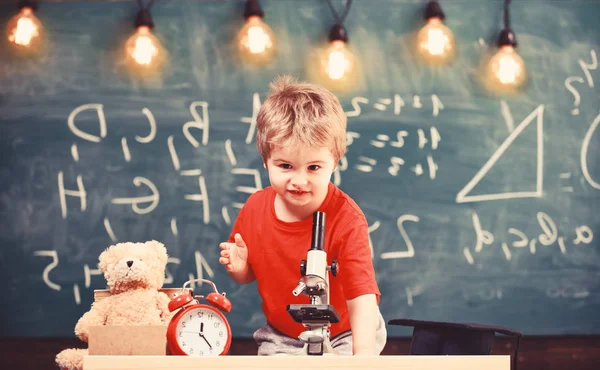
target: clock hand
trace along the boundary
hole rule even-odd
[[[202,321],[200,327],[200,332],[199,332],[202,336],[203,331],[203,327],[204,325]]]
[[[209,349],[213,350],[212,349],[212,346],[211,345],[202,333],[200,333],[200,337],[206,342],[209,347]]]

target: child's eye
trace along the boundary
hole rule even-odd
[[[321,168],[319,165],[311,165],[307,168],[311,171],[316,171]]]
[[[280,164],[279,167],[281,167],[283,169],[290,169],[292,168],[290,164],[284,163],[282,164]]]

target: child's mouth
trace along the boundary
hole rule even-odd
[[[298,197],[300,197],[306,194],[308,194],[308,192],[303,191],[299,191],[291,190],[289,191],[293,196]]]

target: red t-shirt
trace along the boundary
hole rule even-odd
[[[311,245],[312,231],[312,217],[299,222],[285,222],[277,219],[274,208],[275,192],[270,186],[262,190],[256,192],[250,196],[238,215],[229,240],[232,243],[235,233],[240,233],[248,248],[249,262],[256,278],[259,293],[262,298],[262,308],[268,322],[282,333],[295,338],[305,329],[301,324],[295,322],[286,310],[288,304],[310,304],[308,296],[301,294],[296,298],[292,293],[300,278],[300,261],[307,258],[307,253]],[[329,183],[327,195],[319,210],[326,213],[324,247],[327,254],[328,266],[334,258],[340,264],[337,276],[329,275],[329,296],[330,302],[340,315],[340,322],[331,325],[331,337],[351,329],[346,301],[367,294],[376,294],[378,302],[380,294],[375,277],[368,238],[368,225],[364,215],[358,206],[352,199],[333,184]]]

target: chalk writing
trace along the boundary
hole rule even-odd
[[[422,104],[420,98],[420,96],[416,95],[414,96],[413,97],[413,102],[412,106],[415,108],[422,108]]]
[[[440,140],[441,142],[441,137],[438,130],[434,127],[430,127],[431,145],[431,149],[435,151],[438,147]],[[417,130],[418,136],[418,145],[419,149],[423,149],[428,142],[429,142],[423,129],[419,129]]]
[[[589,172],[587,161],[588,161],[587,154],[592,137],[597,128],[600,123],[600,114],[596,116],[586,134],[584,138],[581,150],[580,159],[582,171],[583,175],[585,179],[592,187],[596,189],[600,189],[600,184],[592,178]]]
[[[536,238],[532,238],[521,230],[511,227],[507,229],[507,233],[511,236],[512,242],[501,242],[501,248],[507,261],[511,261],[513,251],[510,247],[522,249],[523,248],[529,248],[529,253],[533,255],[537,253],[537,243],[546,247],[551,246],[556,244],[562,254],[567,254],[566,238],[560,235],[556,224],[549,215],[543,212],[538,212],[536,216],[537,222],[542,232]],[[473,249],[475,253],[480,253],[484,250],[484,246],[490,246],[494,243],[495,239],[494,235],[489,231],[483,228],[477,213],[472,213],[472,220],[476,241]],[[572,245],[590,244],[593,240],[593,231],[586,225],[576,226],[574,231],[576,236],[572,241]],[[476,263],[470,248],[464,247],[463,253],[469,265]]]
[[[388,167],[388,172],[393,176],[397,176],[399,172],[401,167],[406,162],[402,158],[394,156],[390,158],[391,167]]]
[[[543,165],[544,161],[543,152],[543,116],[544,106],[540,105],[533,111],[514,129],[473,178],[469,181],[465,187],[458,192],[456,199],[457,203],[486,201],[503,199],[541,197],[543,192]],[[535,191],[525,191],[477,195],[469,195],[470,192],[485,176],[506,151],[514,141],[535,119],[537,126],[537,167]]]
[[[73,158],[75,162],[78,162],[79,160],[79,156],[78,149],[76,144],[73,144],[71,147],[71,153]]]
[[[134,212],[141,215],[146,214],[151,212],[158,206],[160,198],[159,192],[155,185],[149,180],[140,176],[138,176],[133,179],[134,186],[139,187],[144,185],[151,191],[151,195],[135,197],[131,197],[115,198],[111,200],[111,203],[116,204],[130,204]],[[149,203],[147,207],[141,208],[137,205],[144,204]]]
[[[260,97],[258,93],[253,93],[253,100],[252,117],[241,117],[240,121],[245,123],[249,123],[249,127],[245,142],[247,144],[251,143],[254,137],[257,123],[257,118],[261,105]]]
[[[104,220],[103,222],[106,230],[112,242],[116,242],[118,240],[116,236],[113,231],[112,227],[108,218],[104,218]]]
[[[153,141],[156,135],[156,122],[152,113],[149,109],[145,107],[145,108],[142,109],[142,113],[148,118],[148,121],[150,126],[150,130],[149,134],[145,137],[143,137],[136,135],[135,137],[136,141],[140,142],[141,143],[149,143]]]
[[[67,215],[67,210],[66,197],[71,196],[80,198],[80,207],[81,211],[85,211],[87,207],[87,194],[83,184],[83,180],[80,174],[76,179],[78,190],[73,190],[65,189],[64,184],[64,176],[62,171],[59,171],[58,176],[58,189],[61,208],[61,214],[63,219],[66,219]]]
[[[376,159],[363,156],[359,156],[358,160],[365,163],[355,165],[356,169],[362,172],[370,172],[373,170],[373,166],[377,165],[377,161]]]
[[[204,224],[210,224],[210,203],[207,190],[204,176],[198,176],[198,182],[200,190],[200,194],[186,194],[184,199],[195,201],[202,202],[203,208],[203,220]]]
[[[567,285],[560,287],[552,287],[546,289],[546,294],[549,298],[556,299],[584,299],[590,296],[590,292],[588,289],[571,285]]]
[[[225,149],[228,157],[230,161],[231,165],[235,167],[237,165],[237,161],[232,149],[231,139],[227,139],[225,142]]]
[[[369,246],[371,254],[371,257],[374,258],[373,244],[372,241],[371,237],[371,233],[375,231],[379,228],[381,224],[379,220],[372,223],[374,224],[368,227],[369,239]]]
[[[194,128],[202,130],[202,145],[207,145],[209,138],[209,130],[210,126],[208,108],[208,103],[204,101],[196,101],[191,104],[189,109],[194,121],[189,121],[184,124],[182,129],[184,135],[189,142],[196,148],[198,148],[200,144],[190,132],[190,129]],[[202,116],[198,115],[197,108],[201,106],[202,112]]]
[[[596,54],[595,50],[592,49],[590,52],[591,58],[591,63],[586,62],[581,59],[578,60],[578,63],[583,71],[586,78],[587,83],[590,88],[594,88],[594,81],[590,72],[592,70],[596,70],[598,67],[598,63]]]
[[[61,291],[61,286],[51,281],[49,276],[51,271],[58,266],[59,262],[58,256],[56,250],[45,250],[39,251],[34,252],[34,256],[39,256],[50,257],[52,258],[52,262],[46,266],[46,267],[43,271],[42,276],[43,280],[49,288],[57,291]]]
[[[401,235],[403,240],[406,245],[406,250],[404,251],[386,252],[381,254],[381,259],[413,258],[415,254],[415,249],[412,242],[407,233],[404,226],[404,222],[408,221],[417,223],[420,221],[420,217],[410,214],[406,214],[398,217],[397,222],[397,227]]]
[[[371,106],[378,111],[387,111],[388,107],[392,106],[394,115],[398,116],[402,113],[402,108],[406,105],[405,101],[400,94],[394,94],[393,98],[385,97],[373,99],[376,101]],[[348,118],[355,117],[359,117],[363,112],[363,106],[370,104],[371,99],[361,96],[356,97],[352,97],[350,103],[353,109],[345,112]],[[444,105],[440,98],[433,93],[430,98],[431,102],[432,116],[436,117],[439,116],[440,111],[444,109]],[[412,95],[412,108],[419,109],[423,108],[423,104],[419,95]]]
[[[501,101],[501,113],[504,119],[509,133],[513,131],[514,129],[514,120],[511,114],[510,109],[506,101],[502,100]]]
[[[422,285],[416,285],[418,286],[405,287],[405,291],[407,299],[407,305],[412,307],[414,303],[413,299],[418,296],[422,294],[424,290]]]
[[[589,72],[598,69],[598,62],[596,53],[594,49],[590,50],[591,61],[592,62],[588,63],[582,59],[578,59],[577,61],[585,77],[585,79],[579,76],[570,76],[565,79],[564,84],[565,88],[573,95],[574,102],[573,103],[574,108],[570,111],[572,115],[579,115],[580,111],[579,107],[581,103],[581,95],[579,91],[572,83],[576,82],[579,84],[587,83],[588,87],[593,88],[594,86],[594,80],[592,74]]]
[[[131,160],[131,155],[128,144],[127,145],[127,140],[124,136],[121,140],[123,154],[126,162],[130,162]]]
[[[541,197],[543,190],[543,121],[544,105],[540,105],[516,126],[508,104],[503,99],[500,103],[500,112],[508,132],[507,137],[481,168],[456,196],[457,203],[532,197]],[[426,175],[433,181],[439,169],[432,154],[443,144],[442,135],[435,125],[413,129],[396,129],[388,133],[368,134],[347,130],[346,143],[349,148],[361,140],[366,140],[370,147],[378,151],[391,151],[388,162],[367,154],[349,158],[343,155],[334,171],[332,181],[339,186],[342,181],[341,173],[352,169],[365,174],[373,173],[379,164],[392,178],[401,175],[404,167],[417,176]],[[567,254],[570,248],[592,244],[594,233],[588,225],[580,225],[573,228],[569,238],[560,233],[556,224],[545,212],[537,212],[536,220],[541,232],[533,236],[516,227],[507,227],[505,236],[498,238],[483,226],[476,212],[471,214],[475,241],[472,246],[462,249],[467,264],[475,264],[477,256],[496,244],[506,260],[510,261],[517,250],[526,250],[533,256],[543,247],[556,246],[560,254]],[[528,126],[535,127],[537,142],[536,158],[537,166],[535,190],[507,193],[474,195],[470,193]],[[184,178],[194,179],[194,189],[181,195],[184,199],[201,204],[204,225],[213,223],[210,210],[211,202],[206,176],[201,168],[182,169],[178,152],[175,143],[185,139],[195,148],[209,145],[210,134],[209,105],[207,101],[193,101],[188,108],[193,120],[182,123],[182,135],[168,135],[165,152],[170,156],[174,171]],[[368,229],[371,257],[384,260],[414,258],[417,252],[409,231],[417,235],[420,217],[413,214],[403,214],[396,218],[396,227],[403,247],[398,250],[387,250],[376,256],[374,250],[378,240],[377,234],[384,226],[381,220],[371,220]],[[89,142],[100,143],[108,134],[103,104],[86,104],[76,107],[69,115],[67,121],[69,129],[75,136]],[[407,109],[423,109],[427,102],[418,95],[403,98],[399,93],[389,97],[370,98],[356,97],[350,99],[351,110],[345,113],[349,118],[358,117],[370,107],[381,114],[390,110],[396,116]],[[135,196],[114,197],[109,202],[115,206],[128,205],[136,215],[152,213],[160,203],[160,190],[150,178],[135,176],[132,181],[138,192]],[[263,188],[260,169],[238,167],[232,139],[222,139],[222,156],[231,167],[230,173],[235,182],[234,191],[248,196]],[[58,191],[62,218],[67,219],[67,197],[79,198],[80,212],[86,212],[88,195],[82,175],[75,175],[76,188],[65,188],[64,172],[58,171]],[[600,189],[600,185],[588,169],[588,155],[594,134],[600,122],[600,113],[592,122],[583,140],[580,156],[583,177],[592,188]],[[42,272],[42,280],[52,290],[60,291],[62,287],[50,278],[59,266],[59,254],[53,250],[34,251],[34,256],[52,258]],[[244,143],[250,144],[255,136],[257,115],[261,105],[260,95],[255,92],[252,96],[252,117],[240,117],[240,121],[249,125]],[[142,113],[147,119],[149,131],[134,137],[138,143],[146,144],[155,140],[158,133],[156,121],[150,109],[144,106]],[[187,273],[189,278],[215,277],[212,267],[199,251],[194,251],[195,273]],[[550,298],[586,297],[590,292],[582,289],[567,286],[548,289],[547,294]],[[92,276],[101,275],[101,271],[85,264],[83,268],[84,284],[72,284],[75,303],[80,303],[80,287],[91,288]],[[503,289],[496,287],[486,287],[478,291],[465,293],[472,299],[490,300],[503,298]],[[593,84],[593,79],[588,72],[597,68],[596,53],[592,50],[592,63],[580,63],[586,79],[576,76],[569,81],[569,87],[574,82]],[[218,206],[225,225],[232,225],[233,219],[229,209],[242,209],[244,202],[240,201]],[[424,163],[409,163],[401,150],[407,151],[410,145],[420,151],[432,151],[423,155]],[[173,272],[182,262],[180,258],[171,255],[168,261],[165,284],[169,284],[175,281]],[[446,108],[437,95],[431,94],[431,116],[436,117]],[[90,122],[90,114],[82,115],[87,111],[93,113],[93,119],[98,125],[98,133],[85,132],[76,123]],[[408,305],[412,307],[414,298],[423,293],[423,286],[405,287]],[[178,219],[174,215],[165,222],[165,228],[175,237],[179,236]],[[105,216],[103,223],[108,238],[114,243],[119,241],[109,218]],[[124,162],[130,162],[132,157],[127,136],[120,139]],[[82,144],[72,143],[70,149],[74,162],[82,162],[79,152]],[[567,180],[571,177],[571,172],[562,172],[559,178]],[[573,188],[562,187],[564,192],[572,192]]]
[[[50,273],[59,267],[59,257],[56,250],[43,250],[39,251],[35,251],[33,255],[43,257],[51,257],[52,261],[45,267],[42,274],[42,278],[45,284],[51,289],[57,291],[61,291],[62,287],[58,284],[50,280]],[[188,279],[214,278],[214,272],[211,266],[199,251],[195,251],[194,255],[196,274],[188,273]],[[103,274],[100,268],[91,268],[87,263],[83,267],[84,286],[86,289],[92,287],[92,276],[102,276]],[[165,276],[164,285],[174,284],[174,277],[171,271],[170,265],[181,265],[181,259],[174,257],[169,257],[167,261],[167,266],[165,270]],[[76,282],[73,286],[73,293],[74,301],[78,306],[81,302],[80,287]],[[195,289],[195,284],[192,284],[192,289]]]
[[[564,84],[567,89],[571,92],[574,97],[574,104],[573,102],[574,107],[571,111],[572,116],[573,115],[579,115],[580,109],[579,111],[579,106],[581,102],[581,96],[578,90],[573,86],[573,82],[584,83],[584,79],[578,76],[572,76],[567,78],[566,77]]]
[[[169,151],[174,168],[177,172],[180,168],[180,162],[174,144],[174,138],[171,134],[171,136],[169,136],[167,142]]]
[[[69,114],[68,119],[68,126],[71,131],[77,136],[85,140],[98,143],[104,138],[106,137],[107,133],[106,121],[104,113],[102,104],[86,104],[80,106],[76,108]],[[76,116],[86,110],[95,110],[97,114],[99,123],[100,135],[98,136],[87,133],[79,129],[75,124],[75,120]]]

